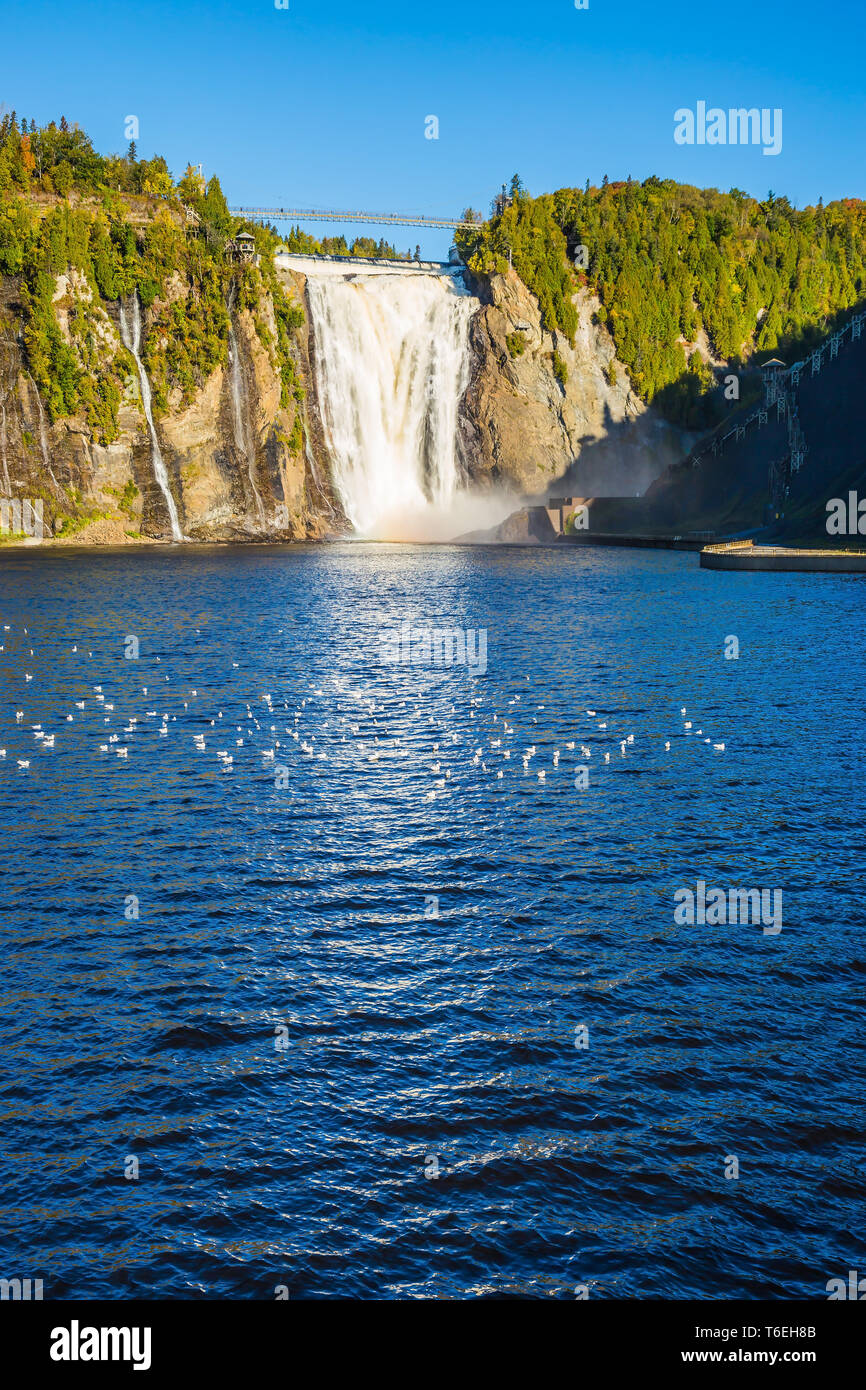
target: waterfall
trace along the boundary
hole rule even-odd
[[[123,303],[120,304],[120,328],[123,344],[132,354],[138,370],[141,398],[150,436],[153,472],[165,500],[169,515],[173,540],[180,541],[184,539],[179,523],[176,506],[170,490],[168,476],[161,453],[152,414],[152,401],[150,383],[140,355],[141,339],[141,319],[138,293],[134,290],[132,302],[132,330],[131,334]]]
[[[7,445],[6,412],[5,403],[0,406],[0,457],[2,461],[4,484],[5,489],[4,498],[11,498],[12,493],[7,461]]]
[[[468,330],[475,305],[457,276],[405,270],[353,272],[329,263],[310,262],[304,269],[314,334],[322,424],[332,463],[333,480],[347,518],[359,534],[390,539],[442,538],[461,532],[460,501],[467,496],[462,487],[457,452],[458,407],[469,378]]]
[[[236,448],[246,465],[258,519],[263,527],[266,521],[263,503],[255,482],[255,452],[250,441],[245,410],[245,389],[238,345],[231,313],[234,295],[229,303],[230,380],[232,401],[233,429]]]

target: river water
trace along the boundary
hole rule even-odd
[[[863,1266],[863,870],[861,581],[857,577],[712,574],[690,554],[606,549],[458,548],[348,543],[313,547],[5,554],[0,563],[0,820],[4,828],[0,1050],[2,1275],[45,1279],[45,1297],[368,1297],[650,1297],[825,1297],[826,1281]],[[781,891],[783,927],[675,921],[676,895],[697,885]],[[402,623],[471,634],[475,668],[385,660]]]

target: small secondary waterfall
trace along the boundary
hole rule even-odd
[[[141,320],[139,300],[137,290],[132,297],[132,329],[131,333],[123,304],[120,305],[120,327],[123,344],[131,353],[137,365],[142,403],[150,435],[153,472],[165,500],[169,515],[173,539],[180,542],[184,539],[179,523],[177,510],[170,490],[168,476],[161,453],[152,413],[152,398],[149,380],[140,355],[141,339]]]
[[[316,351],[322,421],[333,467],[333,478],[346,515],[356,531],[365,536],[394,539],[430,539],[459,534],[461,485],[457,448],[458,405],[469,377],[468,329],[475,304],[456,276],[403,271],[349,273],[344,269],[312,263],[306,274]]]
[[[255,481],[255,452],[250,441],[245,410],[246,394],[237,339],[231,314],[233,299],[228,304],[229,312],[230,380],[232,402],[233,429],[236,448],[246,465],[258,520],[261,525],[265,525],[265,509]]]
[[[0,460],[2,460],[4,487],[4,497],[8,499],[11,495],[11,483],[8,470],[7,455],[7,443],[6,412],[5,403],[0,406]]]

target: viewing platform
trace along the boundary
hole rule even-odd
[[[700,567],[719,570],[754,571],[856,573],[866,573],[866,550],[792,548],[772,545],[756,545],[751,541],[735,541],[722,544],[705,546],[700,553]]]

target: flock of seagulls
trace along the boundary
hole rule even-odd
[[[690,734],[693,728],[693,721],[684,719],[687,712],[686,707],[682,706],[680,712],[681,717],[683,721],[684,734]],[[724,742],[713,743],[713,749],[718,752],[725,752],[726,746]],[[699,727],[695,732],[695,736],[703,736],[703,730]],[[713,740],[709,737],[704,737],[703,742],[709,745]],[[666,742],[666,749],[669,749],[670,744]]]
[[[433,802],[470,781],[489,779],[493,786],[518,777],[543,785],[581,769],[644,760],[671,753],[675,739],[710,746],[717,755],[725,752],[726,744],[705,733],[702,723],[680,706],[680,727],[665,737],[622,727],[616,712],[586,708],[570,719],[574,736],[558,742],[543,737],[537,727],[546,705],[534,703],[530,690],[514,694],[502,711],[491,707],[482,686],[469,687],[469,705],[430,712],[430,702],[412,700],[403,684],[367,689],[349,677],[328,676],[326,685],[311,683],[303,696],[292,700],[266,690],[234,694],[235,678],[226,683],[219,701],[210,709],[192,686],[175,695],[170,676],[149,671],[149,685],[136,686],[125,679],[111,701],[102,682],[78,690],[67,709],[55,712],[51,728],[29,718],[26,708],[15,709],[15,725],[28,728],[35,752],[57,755],[73,744],[69,724],[84,726],[84,739],[76,729],[74,745],[79,754],[126,763],[153,758],[159,746],[148,739],[168,740],[227,775],[253,764],[258,774],[273,780],[279,773],[287,786],[298,776],[298,760],[338,763],[341,774],[349,763],[357,771],[369,763],[401,768],[410,791],[418,778],[422,802]],[[22,685],[38,694],[42,683],[26,670]],[[146,703],[127,714],[115,709],[115,702],[129,706],[134,700]],[[31,770],[32,756],[16,757],[20,772]],[[71,649],[79,664],[93,660],[75,645]],[[163,675],[158,699],[152,681]],[[6,748],[0,748],[0,766],[6,761]]]

